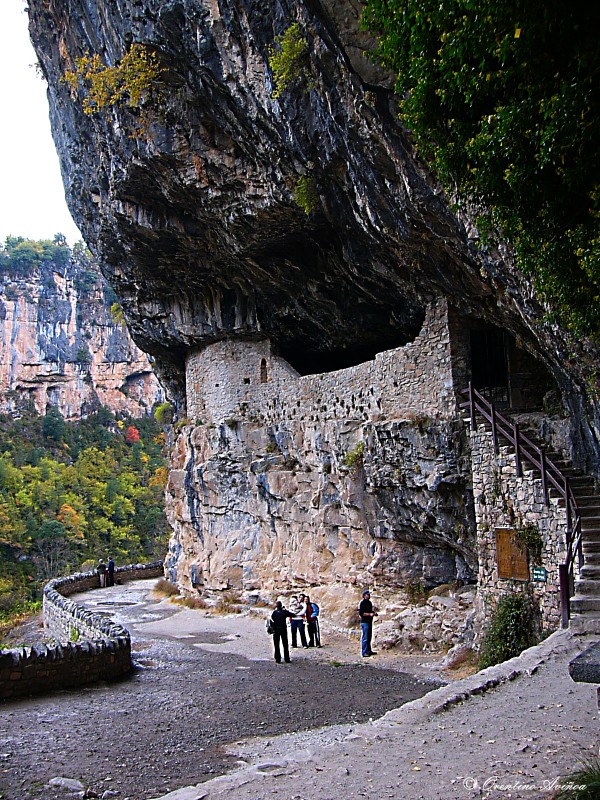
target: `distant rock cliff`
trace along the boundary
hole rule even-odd
[[[125,327],[112,319],[110,308],[116,297],[88,256],[82,252],[73,256],[67,247],[55,247],[50,255],[43,256],[37,243],[26,242],[25,246],[2,250],[0,262],[0,410],[10,412],[32,401],[38,413],[44,413],[50,405],[57,407],[65,418],[72,419],[88,414],[101,406],[108,406],[113,412],[139,416],[150,412],[153,404],[162,398],[162,391],[146,356],[134,344]]]

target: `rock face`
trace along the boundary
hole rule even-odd
[[[149,413],[154,403],[162,399],[163,393],[146,355],[134,344],[125,327],[112,321],[110,310],[114,295],[98,272],[93,272],[73,259],[64,265],[47,263],[25,276],[3,274],[0,286],[0,410],[11,412],[31,402],[39,413],[45,413],[50,406],[56,406],[66,419],[80,418],[104,405],[116,413],[140,416]]]
[[[428,387],[406,378],[420,369],[404,353],[429,330],[428,314],[444,298],[466,318],[492,323],[540,361],[553,376],[571,418],[570,447],[577,461],[600,472],[599,419],[595,380],[588,366],[599,356],[594,344],[573,341],[544,322],[544,311],[529,284],[513,270],[508,250],[478,250],[476,228],[454,216],[443,193],[416,156],[400,124],[388,76],[379,74],[360,54],[367,41],[358,30],[358,0],[276,0],[29,0],[30,30],[48,86],[52,124],[72,214],[119,296],[136,343],[155,358],[156,370],[169,386],[183,424],[175,444],[167,505],[176,532],[168,562],[173,576],[185,584],[251,585],[276,578],[316,581],[328,574],[350,581],[377,574],[384,581],[422,579],[429,583],[466,574],[473,563],[468,479],[457,421],[457,393],[475,372],[466,354],[455,371],[447,362],[427,361]],[[94,114],[84,114],[85,84],[72,88],[62,79],[82,55],[97,54],[105,65],[116,65],[134,42],[155,52],[164,70],[139,109],[117,102]],[[274,41],[295,22],[306,42],[306,58],[288,88],[275,100],[269,58]],[[303,180],[315,196],[305,211],[293,199]],[[344,470],[344,457],[363,444],[361,468]],[[330,389],[326,400],[319,392],[319,379]],[[422,461],[421,449],[437,453]]]
[[[272,352],[268,342],[222,341],[188,356],[188,411],[195,423],[181,429],[175,445],[167,493],[167,515],[174,530],[166,567],[172,579],[184,587],[266,589],[301,584],[317,586],[329,583],[399,587],[415,583],[425,586],[474,578],[475,550],[469,461],[463,423],[456,419],[456,364],[451,352],[451,325],[445,302],[429,308],[420,336],[408,346],[378,355],[374,361],[333,373],[302,377]]]

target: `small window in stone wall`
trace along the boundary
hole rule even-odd
[[[262,358],[260,365],[260,383],[266,383],[268,380],[267,362],[265,358]]]
[[[496,540],[496,545],[498,576],[501,579],[521,580],[526,581],[530,579],[528,561],[526,552],[519,544],[516,538],[516,534],[514,529],[504,528],[498,528],[495,530]]]

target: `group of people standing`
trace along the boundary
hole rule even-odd
[[[299,635],[302,647],[321,647],[318,615],[320,610],[317,605],[312,603],[308,594],[290,596],[289,609],[284,607],[282,601],[278,600],[270,619],[273,634],[274,656],[276,663],[282,663],[282,649],[284,663],[290,663],[287,624],[288,618],[290,622],[291,638],[291,647],[297,648]],[[362,595],[362,599],[358,609],[361,625],[361,653],[364,658],[376,655],[371,646],[374,618],[377,614],[371,601],[370,591],[365,590]],[[306,635],[308,631],[308,642]]]
[[[321,647],[320,633],[318,617],[319,609],[317,605],[311,602],[310,597],[304,593],[299,596],[295,595],[290,597],[289,610],[284,607],[282,601],[277,601],[275,608],[271,616],[273,627],[274,656],[277,663],[281,663],[283,649],[283,660],[289,664],[290,660],[287,626],[288,619],[290,620],[291,640],[291,646],[294,648],[298,647],[298,635],[303,648],[315,647]]]
[[[100,558],[96,569],[99,579],[100,588],[103,588],[107,586],[114,586],[115,561],[110,556],[106,564],[102,558]]]

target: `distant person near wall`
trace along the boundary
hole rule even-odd
[[[362,635],[361,644],[362,657],[368,657],[376,654],[371,647],[373,623],[373,619],[376,614],[370,598],[370,592],[366,589],[361,597],[363,597],[358,610],[361,622]]]
[[[296,648],[297,644],[298,632],[300,635],[301,644],[304,648],[308,647],[305,633],[304,620],[304,616],[306,612],[306,605],[302,602],[300,602],[297,596],[291,596],[289,609],[293,615],[290,621],[291,635],[291,646]]]
[[[106,586],[107,568],[105,563],[103,559],[99,559],[98,565],[96,570],[98,574],[99,580],[99,584],[100,588],[104,588]]]
[[[317,622],[316,616],[309,596],[305,594],[302,597],[302,602],[306,604],[306,611],[305,616],[307,624],[308,638],[309,638],[308,647],[320,646],[320,642],[318,637]]]
[[[284,608],[281,601],[277,601],[276,605],[271,617],[274,627],[273,639],[274,647],[274,655],[276,663],[281,663],[281,657],[280,644],[282,645],[284,660],[286,663],[290,663],[287,628],[287,619],[294,616],[291,612]]]
[[[108,560],[107,567],[107,586],[114,586],[114,581],[115,563],[111,555]]]

